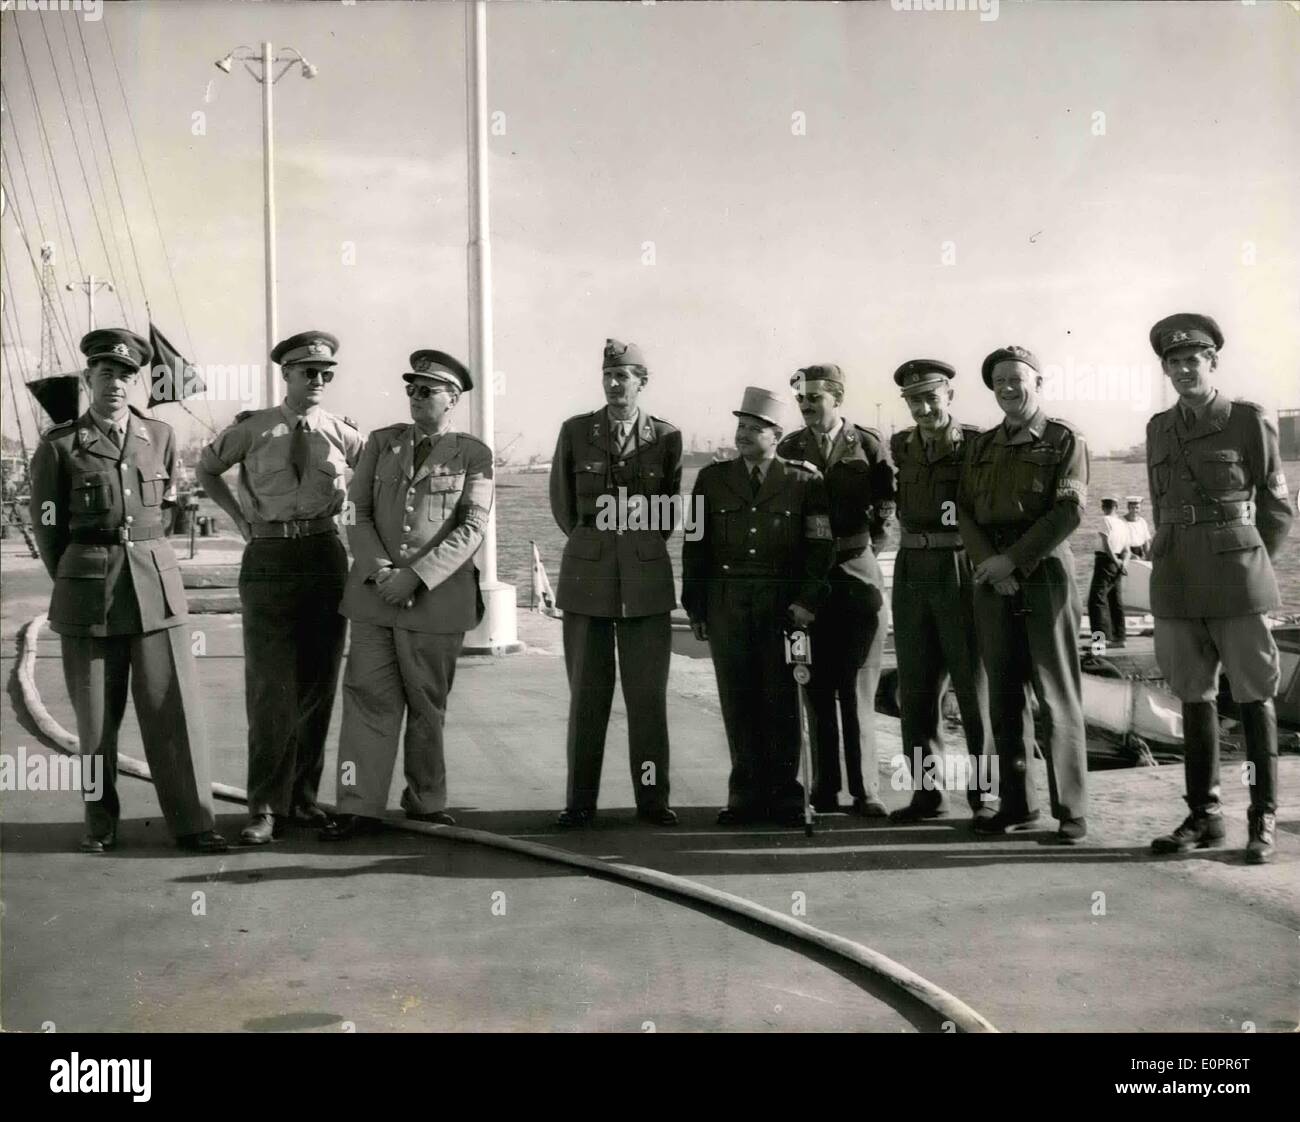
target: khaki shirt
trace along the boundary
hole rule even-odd
[[[253,522],[279,522],[332,516],[340,512],[346,497],[347,471],[356,466],[365,443],[356,426],[317,407],[302,415],[308,430],[309,456],[308,468],[299,482],[290,457],[293,430],[300,417],[284,403],[276,407],[243,413],[204,450],[200,463],[203,470],[220,475],[238,463],[240,467],[238,494],[244,517]]]

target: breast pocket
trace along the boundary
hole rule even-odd
[[[112,505],[112,491],[111,476],[104,472],[84,473],[75,479],[72,490],[73,513],[97,513],[109,511]]]
[[[433,521],[443,521],[452,514],[458,502],[464,486],[465,475],[463,473],[453,474],[432,474],[428,478],[428,518]]]
[[[168,477],[164,472],[155,468],[144,467],[140,468],[140,494],[142,504],[146,506],[159,506],[162,502],[167,489]]]
[[[739,547],[746,541],[751,522],[747,516],[747,509],[736,500],[728,500],[715,506],[709,514],[709,530],[711,539],[716,543]]]
[[[606,472],[604,463],[587,461],[577,464],[574,473],[576,494],[581,498],[593,498],[605,492]]]
[[[1157,503],[1170,490],[1172,468],[1169,451],[1167,447],[1154,446],[1150,451],[1150,467],[1155,494],[1154,498]]]
[[[1216,449],[1201,452],[1197,455],[1195,472],[1202,485],[1212,490],[1226,491],[1243,490],[1247,485],[1247,470],[1241,453],[1235,449]]]

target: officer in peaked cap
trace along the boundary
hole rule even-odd
[[[1173,406],[1149,419],[1146,432],[1147,462],[1154,526],[1150,591],[1157,662],[1183,706],[1186,797],[1191,813],[1179,827],[1152,842],[1155,853],[1171,853],[1224,845],[1225,831],[1220,799],[1217,694],[1220,668],[1226,673],[1241,718],[1248,762],[1252,765],[1246,858],[1249,863],[1265,863],[1274,856],[1278,744],[1274,701],[1280,678],[1278,651],[1266,615],[1281,604],[1272,562],[1289,532],[1293,517],[1274,422],[1258,404],[1228,398],[1212,384],[1225,338],[1212,317],[1180,312],[1153,325],[1149,339],[1179,397]]]
[[[307,331],[281,341],[271,353],[286,384],[285,400],[277,406],[244,412],[205,449],[195,475],[208,494],[232,519],[247,543],[240,574],[249,745],[248,820],[240,839],[249,844],[268,844],[287,820],[322,826],[328,815],[317,805],[326,736],[333,706],[347,626],[338,611],[347,571],[346,554],[334,520],[345,502],[347,473],[358,461],[364,440],[354,424],[321,408],[325,387],[334,377],[339,340],[324,331]],[[221,476],[239,465],[238,499]]]
[[[884,817],[887,812],[880,799],[875,744],[875,695],[881,671],[884,635],[880,620],[885,584],[874,554],[883,544],[886,522],[894,507],[893,475],[878,431],[857,425],[840,416],[846,378],[838,365],[817,364],[798,370],[790,380],[806,426],[786,436],[776,451],[783,459],[812,463],[824,477],[836,550],[827,605],[820,614],[812,636],[816,671],[808,688],[816,741],[813,804],[819,812],[838,812],[840,783],[840,726],[852,813],[865,817]]]
[[[47,430],[32,460],[32,527],[43,562],[55,582],[48,614],[51,629],[60,635],[65,678],[76,714],[81,754],[103,778],[101,798],[86,790],[84,852],[101,853],[116,847],[120,803],[116,788],[118,733],[129,686],[134,697],[146,757],[167,826],[181,847],[201,852],[224,853],[227,843],[215,832],[208,752],[189,637],[186,599],[177,562],[162,525],[162,505],[175,494],[176,441],[171,427],[128,406],[128,391],[153,355],[149,343],[132,332],[114,328],[91,331],[81,341],[90,406],[80,417]]]
[[[982,363],[982,375],[1005,415],[1003,422],[969,441],[958,497],[959,530],[975,570],[974,610],[981,656],[989,681],[991,723],[999,757],[998,782],[1001,804],[994,818],[974,822],[977,833],[1000,834],[1032,826],[1039,817],[1030,765],[1035,737],[1028,692],[1031,687],[1039,702],[1038,725],[1047,764],[1052,813],[1059,823],[1057,842],[1074,845],[1086,836],[1086,743],[1077,637],[1079,621],[1073,559],[1066,539],[1080,524],[1090,470],[1085,440],[1070,424],[1047,416],[1041,405],[1042,376],[1038,359],[1027,349],[1013,345],[992,352]]]
[[[958,532],[956,510],[963,457],[969,444],[979,433],[978,427],[960,424],[951,413],[953,366],[935,359],[913,359],[902,364],[893,375],[916,425],[891,436],[890,451],[896,474],[897,510],[901,533],[893,574],[892,601],[904,753],[913,768],[913,793],[910,803],[890,814],[893,821],[908,823],[941,816],[946,812],[941,705],[946,681],[949,677],[958,703],[971,762],[978,765],[986,750],[992,751],[987,680],[980,660],[975,631],[973,568]],[[994,809],[984,801],[986,773],[968,777],[967,799],[976,821],[993,817]]]
[[[766,822],[795,825],[802,821],[803,790],[797,778],[800,741],[796,686],[784,656],[783,629],[790,624],[808,628],[825,608],[834,545],[825,487],[819,470],[811,464],[783,460],[777,453],[785,408],[782,398],[758,387],[747,387],[736,415],[738,459],[707,465],[700,470],[691,499],[702,534],[684,540],[682,602],[697,638],[709,641],[731,758],[728,800],[718,819],[720,825]],[[822,657],[813,635],[813,679],[822,671]]]
[[[615,650],[628,713],[630,765],[638,817],[668,827],[678,820],[669,805],[669,754],[666,695],[671,648],[670,614],[676,602],[672,568],[666,543],[673,530],[672,504],[679,501],[682,442],[678,428],[640,408],[639,398],[649,378],[647,363],[638,346],[607,338],[601,359],[605,406],[563,422],[549,476],[552,515],[567,538],[561,564],[556,603],[563,612],[564,650],[570,690],[567,744],[568,776],[565,807],[556,821],[562,828],[586,826],[595,814],[606,732],[615,682]],[[648,509],[658,514],[653,520],[632,516]]]
[[[369,436],[348,492],[356,518],[346,529],[354,560],[340,609],[351,623],[351,642],[343,688],[343,710],[338,759],[338,815],[321,833],[325,840],[341,840],[378,829],[386,805],[400,735],[405,717],[404,770],[407,783],[400,802],[409,819],[454,826],[448,811],[443,736],[447,703],[465,633],[482,619],[483,607],[474,557],[487,526],[493,499],[493,455],[486,443],[452,428],[452,412],[462,393],[473,386],[469,372],[456,358],[437,350],[419,350],[410,356],[411,370],[403,375],[412,420],[378,429]]]

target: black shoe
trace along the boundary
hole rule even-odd
[[[897,824],[910,824],[947,817],[949,811],[942,803],[929,805],[913,802],[903,807],[895,810],[889,814],[890,821]]]
[[[638,820],[662,827],[670,827],[678,825],[678,816],[673,810],[664,807],[645,810],[637,809],[637,816]]]
[[[222,835],[210,830],[202,832],[177,836],[176,843],[179,848],[189,851],[206,854],[221,854],[229,851],[229,845]]]
[[[987,819],[975,819],[973,825],[975,832],[982,835],[999,835],[1031,829],[1036,825],[1040,817],[1040,812],[1036,810],[1024,815],[1012,815],[999,811]]]
[[[1058,844],[1067,845],[1076,845],[1083,841],[1087,835],[1086,818],[1068,818],[1061,820],[1055,840]]]
[[[886,818],[890,815],[884,804],[876,796],[862,796],[853,799],[850,811],[852,815],[863,818]]]
[[[1222,814],[1198,813],[1194,811],[1171,833],[1155,838],[1151,844],[1152,853],[1160,854],[1188,853],[1196,849],[1222,847],[1226,842],[1226,833]]]
[[[79,851],[90,854],[101,854],[115,849],[117,845],[116,827],[104,835],[97,835],[89,832],[83,836],[79,844]]]
[[[293,824],[317,828],[324,827],[330,820],[329,814],[321,807],[314,803],[294,805],[287,819]]]
[[[848,808],[840,805],[837,798],[833,797],[826,799],[814,799],[810,802],[815,813],[827,815],[834,814],[847,813]]]
[[[1271,862],[1275,851],[1275,839],[1276,817],[1274,813],[1263,811],[1258,812],[1251,810],[1248,815],[1249,829],[1249,838],[1246,854],[1246,862],[1250,864],[1262,864]]]
[[[442,810],[429,812],[415,812],[407,811],[405,816],[408,820],[444,826],[456,826],[456,821],[453,816]]]
[[[269,844],[273,839],[281,836],[283,832],[283,823],[271,813],[260,813],[251,816],[239,835],[241,843],[247,845],[260,845]]]
[[[594,822],[595,811],[587,809],[565,808],[556,816],[555,825],[562,829],[573,829],[589,827]]]
[[[380,818],[351,814],[340,814],[329,820],[319,833],[320,840],[333,842],[349,840],[356,837],[377,835],[383,831],[383,822]]]
[[[993,807],[987,804],[983,804],[978,807],[973,809],[971,822],[973,828],[978,829],[979,823],[991,821],[995,817],[997,813]]]

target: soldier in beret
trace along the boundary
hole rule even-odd
[[[83,852],[102,853],[116,847],[120,803],[116,788],[118,734],[129,687],[135,702],[146,758],[168,828],[182,848],[207,853],[226,852],[226,841],[215,831],[208,752],[197,693],[197,677],[187,632],[187,604],[178,563],[162,527],[161,506],[175,495],[175,436],[171,427],[128,406],[128,391],[153,355],[149,343],[132,332],[114,328],[92,331],[81,339],[90,407],[80,417],[47,430],[32,460],[31,523],[42,560],[55,583],[48,614],[50,628],[60,635],[65,679],[76,715],[80,750],[105,781],[98,801],[86,795]]]
[[[370,433],[348,492],[356,517],[347,530],[353,561],[340,611],[351,621],[351,642],[343,688],[343,712],[338,759],[338,816],[321,832],[324,840],[343,840],[378,829],[386,805],[400,735],[405,717],[403,810],[414,820],[454,826],[447,804],[443,732],[448,699],[465,633],[479,623],[484,611],[473,557],[480,545],[492,505],[494,468],[492,450],[477,438],[451,429],[451,413],[463,393],[474,388],[470,372],[452,356],[436,350],[419,350],[410,356],[411,371],[404,375],[412,420]]]
[[[812,635],[814,670],[808,689],[816,740],[813,803],[818,812],[832,813],[840,810],[840,729],[842,724],[844,760],[852,813],[864,817],[884,817],[887,812],[880,798],[875,743],[875,696],[881,670],[884,630],[879,624],[885,584],[874,554],[884,542],[886,524],[894,503],[893,476],[879,433],[844,419],[840,413],[845,384],[841,367],[821,363],[797,371],[790,381],[806,426],[784,437],[776,453],[786,460],[811,463],[822,475],[829,498],[835,557],[829,578],[830,592]]]
[[[1281,605],[1272,561],[1289,532],[1294,513],[1283,473],[1276,425],[1259,405],[1226,397],[1212,385],[1224,339],[1219,326],[1208,316],[1184,312],[1160,320],[1150,331],[1150,341],[1178,395],[1178,402],[1149,420],[1146,431],[1147,463],[1155,529],[1150,587],[1157,662],[1183,706],[1186,797],[1191,813],[1179,827],[1152,842],[1155,853],[1171,853],[1224,845],[1225,835],[1220,799],[1217,697],[1220,667],[1226,673],[1241,719],[1251,773],[1248,863],[1265,863],[1274,856],[1278,745],[1274,699],[1280,679],[1279,654],[1265,614]]]
[[[1006,416],[1001,424],[970,440],[958,497],[959,530],[975,569],[975,618],[982,659],[989,679],[991,724],[998,751],[1000,808],[995,817],[974,823],[977,832],[994,835],[1029,827],[1040,818],[1029,769],[1036,734],[1027,691],[1032,688],[1038,702],[1038,738],[1047,764],[1052,814],[1059,821],[1058,842],[1075,845],[1086,836],[1086,743],[1077,639],[1079,620],[1073,562],[1067,539],[1081,521],[1090,473],[1084,437],[1065,421],[1047,417],[1040,403],[1043,382],[1037,358],[1025,348],[1012,346],[993,351],[982,363],[982,376]]]
[[[796,687],[790,666],[785,664],[783,629],[790,624],[807,629],[826,603],[834,543],[825,486],[818,468],[778,457],[784,407],[781,399],[761,388],[747,387],[736,415],[738,459],[706,465],[699,471],[692,498],[704,526],[703,537],[683,543],[683,603],[697,638],[709,642],[731,757],[728,802],[717,818],[721,825],[769,822],[794,826],[802,822],[803,789],[798,780],[800,741]],[[820,672],[821,654],[813,638],[813,677]]]
[[[668,827],[678,820],[669,805],[669,752],[666,694],[671,648],[670,614],[677,601],[666,542],[673,530],[670,501],[677,501],[681,480],[681,433],[673,425],[644,411],[637,402],[650,374],[637,346],[608,338],[602,353],[602,382],[606,403],[603,408],[567,419],[561,428],[550,475],[550,503],[555,520],[568,539],[562,557],[556,603],[563,613],[564,652],[571,695],[567,739],[568,776],[565,807],[556,821],[563,828],[587,826],[595,816],[606,733],[615,683],[615,649],[628,713],[630,766],[639,819]],[[651,527],[615,524],[601,512],[629,509],[630,503],[644,503],[668,516]]]
[[[269,357],[280,365],[287,392],[281,405],[242,413],[205,449],[195,477],[208,494],[231,518],[247,542],[240,575],[249,746],[248,821],[240,836],[246,844],[268,844],[287,820],[320,827],[328,817],[317,801],[327,736],[346,634],[346,622],[338,613],[347,571],[346,556],[335,521],[346,498],[346,474],[358,461],[364,440],[353,423],[320,408],[325,386],[334,378],[338,340],[324,331],[307,331],[280,342]],[[239,498],[232,493],[221,475],[239,465]]]
[[[911,803],[891,813],[891,821],[909,823],[942,816],[947,810],[940,765],[943,751],[941,702],[949,678],[959,706],[968,752],[974,765],[990,747],[988,685],[979,657],[974,615],[972,566],[957,527],[957,501],[962,462],[968,443],[980,434],[978,427],[960,424],[950,412],[956,370],[946,362],[917,358],[901,365],[893,374],[916,425],[892,435],[890,450],[896,473],[897,509],[901,532],[893,574],[892,601],[904,753],[910,765],[916,755],[922,762],[923,774],[914,774]],[[994,809],[985,803],[978,781],[968,783],[967,799],[976,821],[993,817]]]

